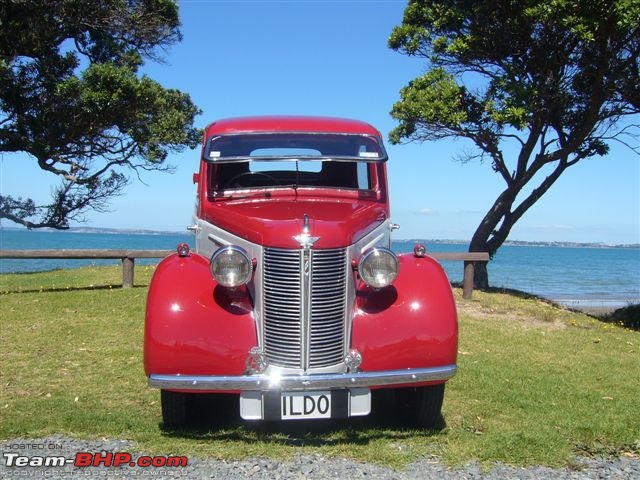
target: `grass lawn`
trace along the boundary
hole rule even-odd
[[[56,433],[79,438],[117,437],[132,440],[145,452],[233,459],[255,456],[286,458],[299,451],[330,456],[343,456],[398,467],[424,455],[436,455],[452,465],[474,459],[488,464],[499,461],[515,465],[572,465],[577,454],[640,455],[640,333],[609,324],[538,301],[503,294],[475,292],[473,300],[463,300],[456,290],[460,321],[459,373],[448,383],[443,410],[446,427],[437,433],[403,429],[388,422],[365,421],[346,423],[264,426],[233,422],[216,431],[163,432],[158,391],[148,388],[142,367],[142,337],[147,286],[154,267],[136,267],[136,288],[121,290],[121,267],[86,268],[33,274],[0,275],[0,440],[43,437]]]

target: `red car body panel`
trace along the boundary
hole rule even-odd
[[[263,132],[302,132],[367,134],[382,137],[379,131],[369,124],[356,120],[340,118],[307,116],[250,116],[218,120],[206,126],[204,138],[206,139],[216,135]]]
[[[220,227],[256,244],[273,247],[290,248],[298,248],[300,244],[293,239],[302,231],[304,214],[308,215],[311,229],[319,239],[313,246],[317,248],[334,248],[352,244],[383,222],[388,216],[388,210],[384,203],[336,198],[316,195],[304,198],[285,197],[232,200],[224,202],[213,203],[207,206],[204,218]]]

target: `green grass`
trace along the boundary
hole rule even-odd
[[[388,422],[364,421],[349,423],[261,426],[232,423],[216,431],[166,432],[162,430],[158,390],[148,389],[142,366],[142,340],[146,291],[153,267],[136,267],[136,288],[122,290],[120,267],[97,267],[34,274],[0,275],[0,439],[37,438],[57,433],[80,438],[118,437],[135,441],[141,451],[233,459],[255,456],[286,458],[300,451],[328,456],[343,456],[398,467],[424,455],[436,455],[452,465],[474,459],[487,464],[499,461],[517,465],[572,465],[577,454],[640,455],[640,333],[557,308],[541,301],[503,294],[475,292],[473,301],[463,300],[456,289],[460,320],[459,373],[448,385],[444,405],[445,428],[434,433],[403,429]]]

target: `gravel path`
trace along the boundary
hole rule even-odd
[[[25,478],[51,478],[74,479],[99,478],[162,478],[207,479],[267,479],[271,480],[288,479],[395,479],[399,480],[460,479],[569,479],[573,480],[594,479],[640,479],[640,459],[634,458],[606,459],[578,458],[580,467],[576,469],[553,469],[545,467],[517,468],[499,464],[485,473],[476,462],[450,469],[440,463],[437,458],[426,458],[411,464],[405,470],[397,471],[374,465],[341,458],[328,458],[318,455],[297,455],[292,461],[282,462],[264,459],[250,459],[239,461],[219,461],[190,458],[186,467],[152,467],[144,468],[136,466],[110,467],[75,467],[68,465],[61,467],[25,466],[6,466],[11,462],[37,462],[36,457],[52,456],[73,459],[78,452],[100,453],[104,456],[110,452],[128,452],[133,454],[133,464],[143,455],[135,452],[135,446],[128,441],[108,439],[97,441],[86,441],[57,436],[34,440],[19,439],[0,443],[0,479]]]

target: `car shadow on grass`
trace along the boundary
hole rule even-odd
[[[276,422],[258,421],[245,421],[240,418],[238,396],[234,395],[200,395],[188,427],[180,429],[169,429],[160,424],[163,435],[174,438],[251,443],[258,441],[281,446],[310,446],[315,447],[345,445],[366,445],[377,439],[398,440],[420,436],[427,437],[440,435],[447,425],[443,417],[430,429],[420,429],[403,420],[397,413],[392,391],[373,391],[371,413],[363,417],[354,417],[347,419],[280,421]]]
[[[15,289],[17,290],[2,290],[0,287],[0,295],[19,294],[42,293],[70,292],[85,291],[108,290],[119,290],[123,289],[122,283],[117,284],[93,285],[80,287],[76,286],[58,287],[50,287]],[[128,288],[132,289],[144,289],[148,288],[148,285],[136,285]]]

